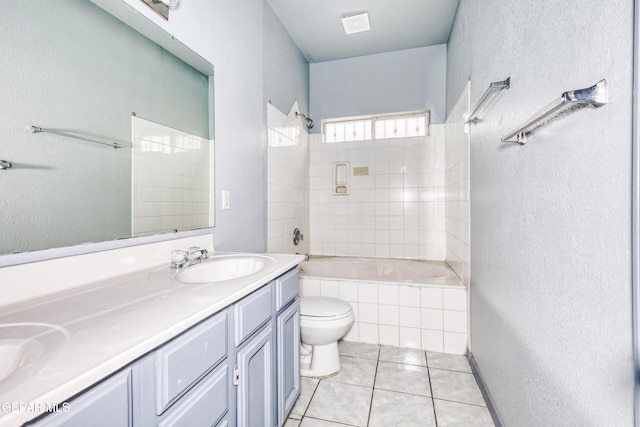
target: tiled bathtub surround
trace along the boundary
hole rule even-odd
[[[300,277],[301,296],[328,296],[342,299],[350,302],[354,312],[354,324],[344,339],[350,341],[405,347],[454,354],[465,354],[467,347],[467,295],[465,287],[460,287],[430,285],[414,286],[402,284],[340,280],[330,279],[326,280]]]
[[[444,125],[431,124],[428,136],[419,137],[323,144],[321,134],[312,134],[310,141],[310,184],[312,253],[316,255],[327,255],[444,260],[446,252],[444,205]],[[332,170],[333,162],[348,162],[350,166],[349,184],[351,189],[348,195],[332,195]],[[368,175],[354,176],[353,170],[360,167],[368,167]]]
[[[309,133],[302,127],[300,118],[295,118],[295,112],[299,110],[296,101],[287,116],[271,104],[267,106],[269,127],[268,136],[268,251],[282,253],[308,253],[310,249],[310,243],[311,236],[309,224],[310,220],[309,207]],[[295,228],[300,229],[304,237],[297,246],[293,244],[292,233]]]
[[[456,104],[449,115],[445,127],[445,186],[446,246],[446,260],[466,285],[469,285],[470,222],[469,193],[470,186],[469,171],[469,146],[470,134],[465,132],[465,115],[469,110],[469,102],[470,84],[468,83]]]
[[[208,227],[213,225],[214,208],[212,164],[213,166],[213,141],[133,116],[132,125],[132,236],[143,236],[182,230]]]

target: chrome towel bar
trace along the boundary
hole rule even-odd
[[[57,135],[86,141],[109,146],[113,147],[115,149],[121,148],[125,145],[117,142],[108,141],[104,141],[84,136],[59,131],[52,129],[43,128],[36,126],[31,126],[31,133],[48,133]]]
[[[477,125],[479,119],[477,115],[480,110],[488,100],[492,98],[495,94],[503,89],[510,89],[510,76],[506,80],[500,81],[492,82],[482,96],[478,101],[472,110],[468,115],[466,120],[464,124],[468,124],[472,123]]]
[[[11,169],[13,166],[11,162],[4,160],[0,160],[0,170],[2,170]]]
[[[522,145],[526,144],[526,135],[538,127],[547,124],[545,120],[555,114],[575,108],[585,106],[599,107],[604,105],[608,102],[607,83],[605,78],[594,85],[588,88],[564,92],[560,97],[540,110],[524,123],[505,135],[501,137],[502,142],[511,142],[518,143]]]

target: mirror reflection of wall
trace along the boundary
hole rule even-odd
[[[43,0],[8,2],[0,15],[0,53],[5,60],[0,68],[0,93],[4,94],[0,107],[0,158],[11,162],[14,168],[0,171],[0,197],[3,201],[0,217],[4,232],[0,242],[0,254],[20,252],[128,237],[132,236],[132,162],[131,158],[132,112],[151,121],[201,137],[208,142],[210,117],[209,102],[209,78],[88,1],[80,0],[47,1]],[[33,134],[28,130],[33,125],[127,144],[125,148],[118,149],[50,134]]]

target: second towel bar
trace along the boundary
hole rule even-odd
[[[528,120],[521,125],[505,135],[501,137],[502,142],[514,142],[523,145],[526,143],[526,135],[532,131],[538,124],[543,125],[542,121],[554,114],[573,106],[588,105],[595,107],[599,107],[606,104],[608,100],[607,91],[607,80],[603,79],[593,86],[587,88],[564,92],[560,97],[537,112]]]

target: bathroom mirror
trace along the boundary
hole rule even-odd
[[[5,4],[0,19],[0,51],[4,59],[0,72],[0,158],[12,167],[0,169],[0,219],[3,226],[0,241],[0,254],[14,253],[99,242],[144,235],[213,226],[213,94],[213,66],[178,42],[173,40],[176,56],[88,0],[24,0]],[[205,148],[209,163],[206,176],[191,176],[184,158],[195,148]],[[136,227],[135,220],[145,216],[162,229]],[[195,202],[188,197],[199,191],[198,220],[193,222]],[[56,132],[31,133],[32,125]],[[119,144],[121,149],[95,143],[90,140]],[[134,148],[132,131],[142,140]],[[131,129],[137,119],[139,127]]]

